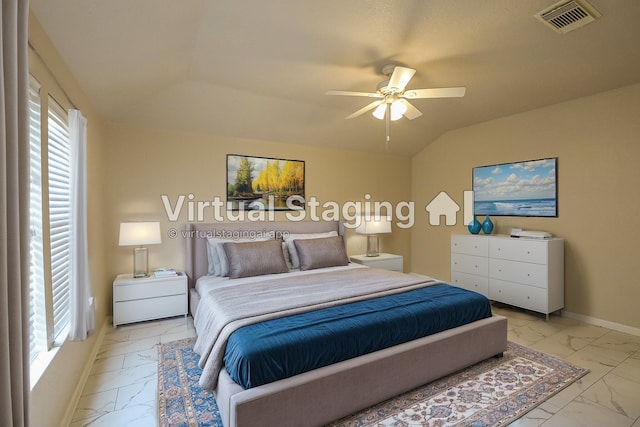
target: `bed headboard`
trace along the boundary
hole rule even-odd
[[[276,232],[276,238],[282,238],[284,234],[313,233],[336,231],[344,238],[346,228],[340,221],[326,221],[322,222],[310,221],[272,221],[270,222],[245,222],[213,223],[186,223],[186,261],[185,272],[188,276],[189,288],[194,287],[198,278],[207,274],[208,269],[207,246],[207,237],[232,236],[245,237],[254,233],[265,233],[271,231]]]

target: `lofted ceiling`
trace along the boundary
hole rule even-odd
[[[413,155],[449,130],[640,82],[640,0],[589,0],[602,16],[592,23],[566,34],[556,33],[533,16],[557,0],[281,0],[277,1],[249,0],[218,1],[210,0],[30,0],[31,9],[81,86],[104,120],[152,127],[196,131],[243,138]],[[368,114],[346,121],[345,117],[372,101],[368,98],[327,96],[328,89],[372,92],[384,78],[381,69],[388,63],[417,69],[407,89],[467,86],[465,98],[411,100],[424,115],[412,121],[405,118],[391,124],[388,148],[385,143],[385,123]]]

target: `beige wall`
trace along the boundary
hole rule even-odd
[[[341,205],[348,201],[364,201],[366,193],[371,195],[371,201],[389,201],[395,206],[398,201],[409,201],[411,194],[411,162],[409,158],[386,155],[223,137],[208,134],[147,129],[120,125],[109,126],[107,137],[109,148],[104,163],[108,180],[106,192],[108,220],[104,223],[110,275],[130,272],[132,268],[131,247],[118,247],[118,230],[120,221],[137,220],[160,220],[163,233],[162,244],[149,247],[149,268],[165,266],[183,269],[185,241],[181,236],[173,239],[166,236],[170,227],[182,230],[188,219],[186,201],[177,222],[169,222],[160,195],[167,195],[173,210],[179,195],[192,196],[192,201],[212,201],[216,196],[226,201],[226,154],[236,154],[301,160],[305,161],[307,199],[315,197],[320,205],[333,201]],[[406,257],[405,269],[410,269],[410,243],[411,231],[394,227],[392,234],[381,236],[381,250],[401,254]],[[366,238],[349,231],[347,251],[351,254],[364,253],[366,249]],[[213,208],[204,210],[203,222],[214,222]],[[275,220],[286,220],[285,213],[276,212]],[[311,220],[311,210],[307,208],[307,218]],[[227,213],[221,210],[222,217]]]
[[[50,93],[66,108],[72,108],[69,99],[82,111],[88,122],[87,162],[88,170],[88,206],[89,258],[93,291],[97,304],[96,323],[99,328],[105,323],[110,313],[111,291],[106,280],[105,247],[103,237],[103,203],[104,195],[102,135],[101,122],[40,26],[36,19],[30,15],[29,43],[34,46],[37,55],[32,49],[29,53],[29,66],[31,72],[41,84],[41,97],[46,99],[46,94]],[[31,424],[35,426],[58,425],[64,417],[87,362],[91,363],[91,357],[98,334],[93,334],[87,341],[65,342],[58,350],[55,357],[32,391],[31,398]]]
[[[453,131],[444,135],[412,159],[412,186],[417,208],[423,208],[442,189],[462,205],[462,191],[471,189],[471,168],[475,166],[548,157],[558,157],[559,193],[559,218],[525,218],[503,217],[494,218],[498,233],[505,234],[513,227],[548,231],[565,239],[565,309],[570,312],[640,329],[640,316],[637,309],[640,293],[636,261],[639,253],[640,173],[638,167],[640,155],[640,84]],[[433,227],[428,225],[428,218],[423,210],[412,236],[412,252],[414,271],[450,279],[450,234],[468,232],[462,223],[462,211],[458,216],[459,225],[452,227]]]

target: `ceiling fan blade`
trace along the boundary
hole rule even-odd
[[[443,98],[462,97],[465,95],[466,89],[465,87],[451,87],[447,88],[419,89],[405,91],[405,93],[400,96],[410,99],[427,98]]]
[[[370,93],[360,92],[348,91],[334,90],[330,90],[325,93],[327,95],[355,96],[359,96],[376,98],[380,98],[384,97],[381,94],[377,93]]]
[[[387,86],[390,89],[394,89],[398,92],[402,92],[417,70],[404,67],[396,66],[394,69]]]
[[[406,106],[407,108],[403,115],[407,118],[407,119],[412,120],[418,117],[422,116],[422,113],[415,107],[410,103],[404,99],[401,99],[396,102],[400,102]]]
[[[357,111],[346,117],[346,119],[351,119],[359,116],[375,108],[382,103],[383,103],[383,100],[379,100],[373,102],[369,104]]]

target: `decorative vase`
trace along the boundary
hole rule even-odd
[[[476,217],[474,215],[473,221],[471,221],[468,225],[468,229],[471,234],[478,234],[482,228],[482,224],[478,221]]]
[[[493,230],[494,226],[494,225],[489,216],[487,214],[482,224],[482,231],[486,234],[491,234]]]

